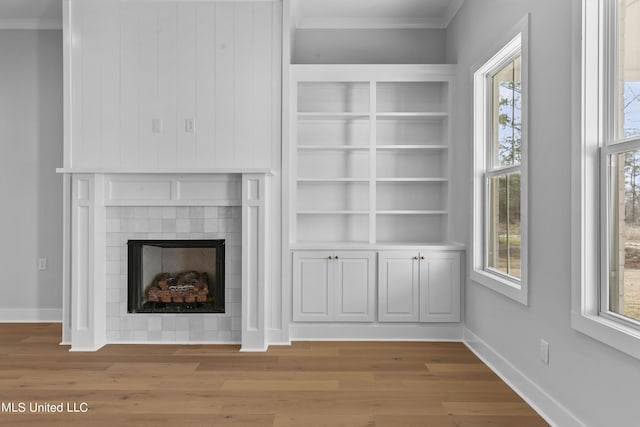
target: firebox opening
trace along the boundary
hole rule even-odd
[[[128,240],[128,313],[225,313],[224,285],[225,240]]]

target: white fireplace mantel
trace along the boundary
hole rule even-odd
[[[65,191],[65,225],[64,254],[66,259],[64,272],[65,294],[63,309],[63,344],[71,344],[71,351],[95,351],[108,343],[106,331],[106,207],[111,206],[240,206],[242,213],[242,259],[241,263],[242,289],[242,312],[241,351],[264,351],[268,348],[266,327],[268,314],[267,297],[270,286],[270,262],[267,249],[269,245],[270,179],[273,171],[262,169],[171,170],[167,172],[120,170],[63,169],[56,170],[64,175]]]

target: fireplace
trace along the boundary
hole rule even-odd
[[[128,280],[127,305],[129,313],[225,313],[225,240],[128,240]]]

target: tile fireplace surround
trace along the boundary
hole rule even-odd
[[[218,171],[210,173],[155,173],[79,172],[60,169],[65,177],[66,199],[65,225],[65,289],[63,327],[63,343],[70,344],[72,351],[94,351],[109,343],[241,343],[241,351],[266,351],[266,296],[269,285],[268,234],[266,225],[268,220],[270,171]],[[127,313],[127,241],[134,239],[224,239],[226,247],[225,284],[225,313],[169,314]]]

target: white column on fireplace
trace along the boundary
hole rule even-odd
[[[71,188],[64,189],[71,197],[69,249],[67,253],[69,299],[65,305],[63,328],[72,351],[95,351],[107,343],[107,311],[106,295],[107,283],[106,224],[106,206],[240,206],[242,211],[242,263],[241,267],[242,303],[241,351],[264,351],[268,348],[267,338],[268,298],[270,267],[268,252],[270,238],[268,228],[270,171],[227,171],[191,174],[186,172],[176,173],[77,173],[67,170],[58,171],[70,175]]]

